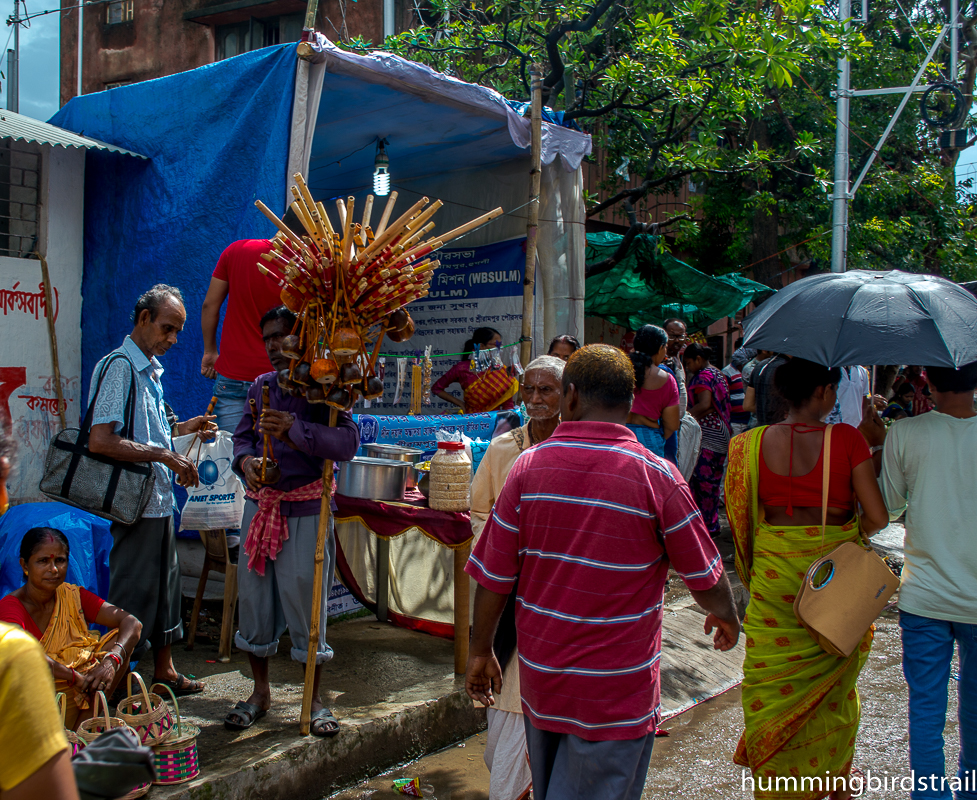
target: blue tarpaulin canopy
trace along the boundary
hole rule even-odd
[[[305,172],[317,200],[354,194],[360,204],[371,186],[376,140],[386,138],[393,184],[401,193],[401,212],[423,192],[446,201],[436,220],[443,231],[498,205],[515,212],[528,201],[529,124],[497,92],[453,79],[384,52],[365,56],[343,52],[320,36],[310,61],[297,60],[295,44],[267,48],[179,74],[74,98],[52,118],[51,123],[147,155],[149,162],[115,158],[91,150],[87,156],[82,332],[82,373],[86,393],[93,365],[131,330],[130,314],[140,293],[159,281],[182,289],[189,318],[179,343],[163,358],[166,398],[182,418],[203,412],[212,388],[199,372],[202,347],[198,314],[215,264],[222,250],[235,239],[271,237],[274,229],[253,205],[258,198],[282,214],[293,171]],[[543,127],[544,201],[540,238],[541,289],[547,303],[547,324],[576,333],[582,325],[583,237],[583,209],[578,168],[590,148],[590,136],[546,122]],[[525,234],[525,210],[494,221],[479,244]]]

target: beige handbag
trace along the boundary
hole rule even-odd
[[[804,578],[795,599],[793,609],[798,620],[825,651],[845,658],[853,652],[899,586],[899,579],[873,549],[865,536],[860,532],[863,544],[847,541],[813,563]],[[830,445],[832,425],[828,425],[824,433],[822,507],[822,549],[826,525],[830,471]]]

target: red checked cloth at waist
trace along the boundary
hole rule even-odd
[[[252,519],[243,550],[248,556],[248,569],[257,571],[258,575],[265,575],[265,558],[275,560],[288,536],[288,526],[280,511],[281,501],[294,502],[312,500],[321,496],[323,483],[321,478],[314,482],[287,492],[276,490],[265,485],[257,494],[247,489],[246,496],[258,503],[258,510]]]

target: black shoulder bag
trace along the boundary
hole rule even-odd
[[[51,499],[66,503],[107,519],[131,526],[141,517],[154,489],[155,477],[152,463],[119,461],[90,451],[89,440],[96,403],[108,367],[119,358],[128,361],[130,368],[130,389],[124,412],[123,438],[133,440],[136,386],[134,369],[125,354],[117,354],[106,360],[101,369],[96,389],[80,429],[70,428],[61,431],[51,440],[46,458],[44,473],[40,483],[40,491]]]

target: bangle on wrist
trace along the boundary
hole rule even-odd
[[[114,653],[107,653],[103,661],[111,659],[116,663],[118,669],[122,669],[122,662],[119,656]]]
[[[71,675],[70,683],[68,681],[68,687],[74,687],[77,682],[77,674],[74,669],[70,669]]]
[[[870,449],[870,454],[873,455],[878,452],[880,452],[884,449],[884,445],[879,444],[881,445],[872,446]]]

